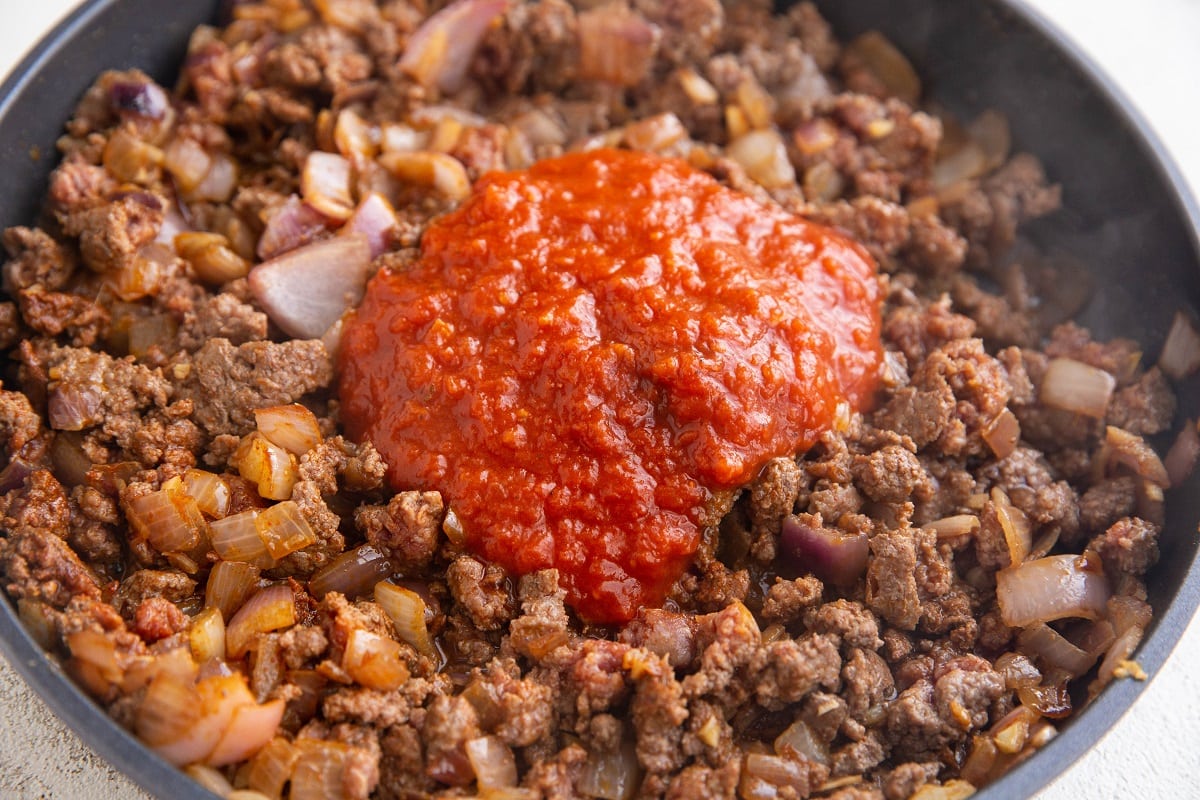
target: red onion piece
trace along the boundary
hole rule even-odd
[[[13,458],[9,463],[0,473],[0,495],[23,486],[27,477],[36,469],[35,465],[21,458]]]
[[[996,573],[996,594],[1003,622],[1011,627],[1022,627],[1068,617],[1099,618],[1105,615],[1105,606],[1111,593],[1104,573],[1089,570],[1080,556],[1068,554],[1041,558],[1001,570]]]
[[[166,92],[154,82],[118,81],[109,86],[109,100],[113,110],[121,114],[128,114],[155,120],[162,119],[170,105]]]
[[[289,336],[308,339],[320,338],[345,312],[356,306],[361,299],[370,273],[371,253],[367,238],[360,234],[352,234],[306,245],[253,268],[249,275],[249,285],[254,297],[275,323]]]
[[[812,525],[795,515],[790,515],[783,520],[781,538],[783,553],[801,568],[809,571],[824,581],[840,585],[853,584],[865,572],[869,553],[868,538],[865,533],[851,534]]]
[[[309,582],[309,591],[320,600],[331,591],[336,591],[351,599],[370,594],[378,583],[391,575],[393,568],[391,561],[379,548],[365,543],[354,550],[343,553],[315,573]]]
[[[357,233],[365,236],[369,245],[372,260],[391,248],[397,227],[396,213],[390,203],[381,195],[373,192],[366,196],[360,203],[340,232],[346,235]]]
[[[507,9],[509,0],[457,0],[424,21],[409,39],[399,63],[400,69],[427,87],[438,87],[442,92],[452,93],[461,89],[476,51],[488,29]]]
[[[257,244],[256,253],[262,260],[268,260],[306,244],[327,229],[325,216],[306,203],[301,202],[299,198],[291,196],[284,204],[273,211],[266,221],[266,226]]]
[[[65,384],[60,384],[50,390],[47,405],[47,414],[50,425],[53,429],[61,431],[80,431],[101,423],[103,419],[103,401],[98,392],[89,387],[82,387]]]
[[[1200,457],[1200,434],[1192,421],[1188,420],[1174,441],[1163,462],[1171,487],[1176,488],[1183,484],[1193,471]]]

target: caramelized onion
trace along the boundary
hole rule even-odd
[[[738,137],[728,145],[727,150],[729,157],[736,161],[745,169],[748,176],[757,183],[765,188],[778,188],[792,184],[795,180],[795,171],[788,157],[785,145],[778,131],[771,128],[760,130],[752,130]]]
[[[1006,541],[1011,565],[1020,565],[1026,558],[1032,549],[1032,531],[1030,523],[1026,515],[1012,504],[1006,492],[1001,487],[993,487],[990,494],[991,500]]]
[[[442,92],[453,93],[461,89],[476,51],[488,29],[507,9],[508,0],[457,0],[425,20],[408,40],[398,65],[400,69],[425,87],[438,87]]]
[[[190,264],[199,279],[211,285],[218,286],[246,276],[250,268],[249,262],[234,251],[228,239],[224,236],[217,233],[184,231],[175,236],[173,242],[176,252]]]
[[[371,250],[366,236],[352,234],[305,245],[257,266],[248,274],[251,292],[273,321],[288,335],[304,339],[318,338],[348,310],[356,306],[361,299],[370,272]]]
[[[306,159],[300,179],[301,191],[304,201],[321,214],[335,221],[345,221],[353,213],[354,203],[351,188],[352,170],[350,161],[342,155],[313,150]]]
[[[1119,463],[1130,468],[1137,474],[1160,488],[1169,488],[1171,482],[1164,464],[1153,449],[1143,438],[1115,426],[1106,427],[1105,443],[1107,447],[1107,457],[1109,461]]]
[[[897,97],[912,106],[916,106],[921,94],[921,84],[917,72],[908,60],[884,35],[877,31],[868,31],[851,41],[846,47],[846,54],[855,57],[860,64],[872,73],[886,89],[888,93]]]
[[[865,572],[869,553],[868,538],[865,533],[850,534],[808,524],[796,515],[789,515],[783,519],[780,541],[783,553],[797,564],[823,580],[840,585],[851,585]]]
[[[323,439],[318,422],[312,411],[300,404],[290,404],[257,409],[254,412],[257,429],[267,440],[299,457],[316,447]]]
[[[1181,380],[1200,368],[1200,337],[1188,316],[1177,310],[1163,346],[1158,363],[1164,373],[1175,380]]]
[[[283,448],[271,442],[259,432],[255,431],[242,439],[241,443],[230,460],[230,464],[236,468],[242,477],[256,484],[259,495],[266,499],[281,500],[289,498],[298,476],[296,457]]]
[[[1018,636],[1018,644],[1023,652],[1037,657],[1045,668],[1057,668],[1065,671],[1073,677],[1081,676],[1088,671],[1095,662],[1096,656],[1092,655],[1076,646],[1060,634],[1045,624],[1037,624],[1024,629]]]
[[[207,526],[195,500],[184,492],[180,479],[176,477],[168,481],[160,490],[130,499],[126,504],[126,517],[138,536],[144,538],[158,551],[164,553],[180,553],[190,551],[201,543],[207,531]]]
[[[225,656],[225,626],[222,614],[218,607],[210,606],[201,611],[191,622],[188,632],[188,639],[192,654],[197,663],[204,663],[214,659],[223,660]]]
[[[1042,686],[1028,686],[1018,688],[1018,696],[1022,703],[1035,711],[1042,716],[1054,719],[1064,718],[1070,715],[1072,708],[1072,703],[1067,683],[1064,681],[1060,683]]]
[[[1100,419],[1106,415],[1108,404],[1116,384],[1114,376],[1103,370],[1070,358],[1061,357],[1050,360],[1040,388],[1039,399],[1043,405],[1073,412]]]
[[[343,796],[343,777],[346,765],[351,753],[349,746],[338,742],[300,738],[295,741],[301,752],[292,774],[289,800],[326,800]]]
[[[996,573],[996,595],[1003,622],[1010,627],[1021,627],[1068,617],[1098,618],[1104,615],[1106,602],[1111,594],[1105,574],[1085,568],[1082,557],[1068,554],[1047,557],[1011,566]]]
[[[381,691],[389,691],[399,688],[411,675],[402,659],[400,646],[396,641],[359,627],[350,632],[343,653],[342,668],[361,685]]]
[[[262,589],[250,597],[229,622],[226,631],[226,647],[229,657],[234,659],[241,658],[252,646],[255,639],[260,634],[289,627],[295,623],[295,605],[293,593],[288,585],[276,584]]]
[[[224,620],[231,618],[256,588],[260,573],[260,567],[243,561],[220,561],[211,568],[205,591],[205,606],[218,608]]]
[[[1014,451],[1020,437],[1020,426],[1016,416],[1006,407],[998,415],[985,425],[981,433],[982,437],[997,459],[1004,459]]]
[[[469,194],[471,185],[464,166],[458,159],[445,153],[426,151],[411,152],[392,152],[381,155],[378,162],[403,183],[429,190],[444,198],[451,200],[462,200]]]
[[[309,580],[308,588],[315,598],[321,599],[331,591],[335,591],[352,600],[371,592],[379,582],[391,575],[393,571],[392,562],[380,549],[370,544],[363,544],[357,548],[341,554],[315,573]]]
[[[183,491],[194,500],[200,511],[210,517],[221,518],[228,514],[231,494],[227,481],[219,475],[198,469],[189,469],[182,477]]]
[[[437,654],[427,626],[427,607],[422,597],[412,590],[393,584],[381,581],[375,585],[374,594],[375,601],[382,607],[394,624],[398,636],[421,654],[430,658],[435,658]]]
[[[241,705],[236,708],[227,727],[206,761],[213,766],[222,766],[239,763],[251,757],[270,741],[278,730],[287,703],[280,698],[259,705],[254,703]]]
[[[1011,690],[1023,686],[1033,686],[1039,684],[1042,677],[1041,673],[1027,656],[1019,653],[1009,652],[1001,655],[994,662],[994,670],[1004,678],[1006,688]]]
[[[828,745],[816,735],[809,724],[802,719],[798,719],[776,738],[773,745],[776,754],[782,757],[791,757],[793,753],[798,754],[809,761],[820,764],[828,765],[830,760]]]

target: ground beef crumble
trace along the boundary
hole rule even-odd
[[[5,230],[0,344],[11,356],[0,393],[0,583],[77,679],[125,726],[145,735],[154,674],[187,674],[189,691],[219,677],[236,681],[281,722],[244,765],[219,765],[232,784],[278,797],[286,785],[335,786],[345,798],[459,797],[474,791],[489,763],[515,799],[607,797],[604,780],[624,780],[629,798],[908,798],[927,785],[994,780],[1013,758],[995,756],[999,727],[1025,712],[1019,758],[1036,748],[1052,724],[1016,692],[1010,665],[1023,662],[1055,691],[1096,671],[1067,674],[1006,620],[995,576],[1022,558],[1077,552],[1113,593],[1102,619],[1047,628],[1077,646],[1148,625],[1144,579],[1159,557],[1162,505],[1154,474],[1110,453],[1108,425],[1150,452],[1144,439],[1176,429],[1173,382],[1129,340],[1100,341],[1071,321],[1046,330],[1030,269],[999,259],[1025,222],[1056,211],[1062,194],[1034,156],[1016,151],[946,187],[935,182],[962,139],[963,122],[895,89],[869,57],[879,42],[840,43],[810,2],[775,17],[766,1],[638,0],[628,3],[508,2],[485,30],[461,76],[404,61],[433,2],[233,3],[233,25],[194,33],[175,94],[138,71],[105,73],[81,101],[50,182],[44,225]],[[374,267],[404,268],[429,218],[453,206],[479,175],[602,143],[677,155],[755,198],[838,228],[860,241],[882,268],[885,369],[876,403],[824,433],[811,451],[772,458],[749,485],[712,500],[722,516],[664,608],[644,608],[625,626],[589,626],[572,612],[555,569],[514,576],[467,551],[452,499],[420,486],[392,492],[380,453],[344,432],[333,388],[338,328],[298,339],[246,276],[251,264],[335,237],[357,202],[375,192],[396,210]],[[1046,373],[1058,357],[1100,370],[1115,386],[1101,419],[1043,403]],[[784,532],[792,523],[863,548],[849,581],[810,562]],[[631,46],[615,75],[581,62],[581,44],[596,29]],[[345,204],[313,187],[312,156],[339,154],[346,167]],[[214,613],[224,625],[227,666],[198,663]],[[772,143],[773,172],[737,148],[744,136]],[[257,598],[275,597],[277,616],[244,634]]]

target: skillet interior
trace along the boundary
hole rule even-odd
[[[1120,334],[1140,340],[1147,354],[1157,354],[1176,308],[1200,309],[1200,249],[1195,236],[1200,214],[1160,146],[1124,100],[1070,43],[1016,0],[958,3],[933,0],[827,0],[817,3],[843,39],[874,27],[896,42],[917,64],[929,94],[950,110],[967,117],[992,106],[1008,115],[1017,146],[1039,155],[1052,179],[1063,184],[1066,210],[1025,229],[1029,237],[1045,248],[1066,252],[1089,266],[1098,290],[1080,318],[1102,338]],[[0,227],[34,222],[54,159],[54,142],[83,91],[103,69],[139,67],[169,84],[192,27],[215,17],[220,0],[93,0],[65,20],[17,69],[0,90],[0,174],[6,175],[7,190],[0,198]],[[29,683],[86,742],[151,793],[180,800],[198,800],[212,796],[144,748],[93,704],[24,632],[10,603],[0,603],[0,647]],[[1151,676],[1160,668],[1200,601],[1196,522],[1200,517],[1200,473],[1184,487],[1168,494],[1169,517],[1160,544],[1162,559],[1146,581],[1156,616],[1137,658]],[[1091,707],[1063,727],[1063,733],[1029,760],[976,796],[982,798],[1025,797],[1042,788],[1084,752],[1129,708],[1145,684],[1120,680]],[[1200,377],[1194,376],[1178,390],[1181,409],[1200,408]]]

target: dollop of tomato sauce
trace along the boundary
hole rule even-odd
[[[385,458],[394,489],[436,487],[456,511],[471,551],[518,574],[555,566],[572,607],[589,622],[616,623],[633,618],[640,606],[659,605],[698,549],[703,526],[713,523],[713,498],[747,483],[772,457],[800,452],[871,396],[880,364],[880,288],[875,264],[859,245],[827,229],[733,191],[678,159],[601,149],[544,160],[527,171],[485,175],[462,206],[427,226],[415,264],[377,273],[343,335],[338,377],[343,420],[351,436],[370,440]]]

